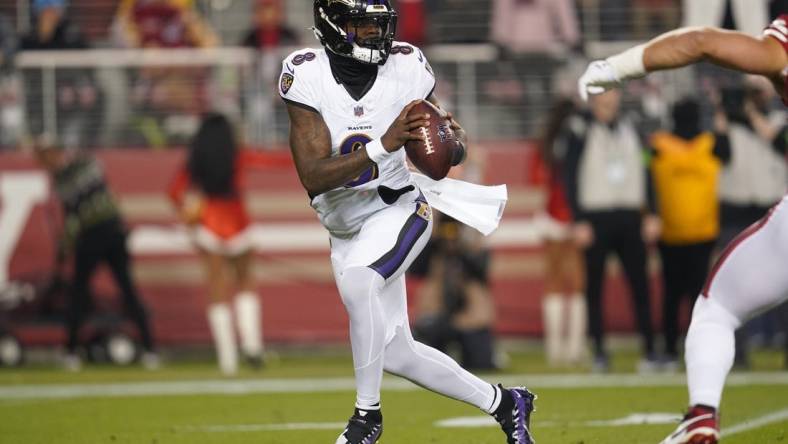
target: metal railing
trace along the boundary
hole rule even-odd
[[[24,114],[22,119],[0,119],[0,135],[33,135],[44,132],[58,136],[65,145],[83,147],[167,147],[185,144],[196,129],[202,112],[215,109],[230,115],[249,144],[268,146],[286,144],[289,125],[284,104],[278,97],[277,86],[282,60],[292,49],[263,53],[241,48],[216,49],[43,51],[18,53],[16,61],[16,85],[22,85],[16,100],[0,100],[0,116]],[[473,138],[479,140],[522,139],[538,136],[540,127],[555,97],[575,94],[575,81],[588,60],[578,53],[531,54],[514,57],[503,54],[492,44],[434,45],[424,49],[438,78],[436,94],[446,108],[454,112]],[[698,83],[692,69],[649,76],[647,84],[635,83],[629,87],[630,106],[649,107],[664,112],[665,103],[687,92],[697,91]],[[602,57],[621,47],[619,43],[587,45],[594,57]],[[0,142],[6,145],[15,143],[12,137],[0,137]],[[6,128],[14,122],[22,128]]]
[[[286,140],[288,124],[284,107],[278,97],[276,87],[282,59],[290,50],[262,53],[240,48],[219,49],[43,51],[18,53],[16,65],[23,87],[24,133],[33,134],[44,132],[57,135],[68,145],[93,146],[147,146],[162,147],[184,143],[195,129],[199,115],[206,110],[220,110],[232,116],[242,129],[248,142],[265,145],[281,143]],[[529,100],[528,82],[547,83],[553,75],[550,71],[527,72],[527,60],[521,68],[518,61],[502,61],[494,45],[440,45],[428,48],[426,52],[439,78],[437,93],[441,100],[461,118],[471,134],[478,138],[517,138],[527,136],[535,118],[551,92],[537,89],[539,100]]]

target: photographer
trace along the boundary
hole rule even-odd
[[[725,245],[738,233],[762,217],[774,203],[781,199],[788,183],[788,170],[785,163],[786,143],[785,113],[770,108],[772,94],[767,84],[762,87],[754,80],[749,80],[744,88],[730,88],[722,90],[721,105],[722,109],[715,118],[715,127],[719,144],[729,146],[730,156],[722,173],[720,187],[722,230],[719,245]]]
[[[409,271],[411,276],[423,280],[418,295],[418,314],[413,333],[422,342],[442,351],[446,351],[453,345],[459,346],[461,364],[464,369],[491,370],[498,368],[495,362],[494,340],[492,329],[495,313],[489,290],[489,272],[490,252],[479,235],[449,216],[434,212],[435,226],[432,237],[424,250]]]
[[[63,360],[64,367],[70,371],[78,371],[81,367],[81,359],[77,353],[80,330],[90,310],[90,284],[92,278],[101,262],[107,264],[120,291],[127,316],[132,320],[139,330],[144,351],[141,357],[142,365],[149,369],[156,369],[161,364],[155,350],[146,308],[133,283],[131,272],[131,259],[126,242],[127,233],[118,207],[107,184],[101,165],[88,153],[65,152],[61,146],[44,136],[36,141],[34,152],[37,162],[51,175],[53,187],[62,205],[64,222],[63,235],[59,248],[58,261],[64,260],[67,256],[73,259],[73,278],[68,297],[66,354]]]
[[[788,183],[788,169],[785,162],[788,132],[785,113],[770,107],[775,95],[769,84],[755,77],[748,77],[743,88],[730,88],[722,91],[721,109],[716,118],[718,144],[729,145],[730,157],[721,175],[720,192],[722,225],[718,246],[724,247],[739,233],[764,216],[774,204],[782,198]],[[747,367],[747,338],[753,330],[772,330],[768,325],[780,323],[772,320],[769,313],[755,319],[737,332],[736,366]]]

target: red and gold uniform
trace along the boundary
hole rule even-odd
[[[200,248],[216,253],[229,254],[239,254],[249,250],[252,246],[247,231],[250,222],[250,218],[244,205],[243,194],[244,183],[243,179],[245,171],[275,167],[282,167],[292,165],[287,155],[248,150],[240,150],[237,155],[233,180],[234,193],[230,196],[218,196],[202,195],[199,204],[198,225],[195,230],[195,241]],[[185,164],[178,172],[169,187],[169,195],[172,201],[179,207],[183,206],[186,199],[186,192],[194,185]]]
[[[782,14],[769,25],[764,32],[764,35],[776,39],[783,47],[788,55],[788,14]],[[785,70],[783,73],[783,83],[782,98],[784,103],[788,106],[788,76]]]

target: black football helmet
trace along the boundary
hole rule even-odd
[[[315,25],[313,30],[320,43],[333,53],[351,58],[363,63],[383,65],[386,61],[391,49],[396,29],[397,15],[388,0],[314,0],[314,17]],[[376,24],[381,30],[380,36],[373,39],[357,40],[357,33],[353,31],[353,27],[357,27],[371,22]]]

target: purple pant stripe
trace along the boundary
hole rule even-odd
[[[400,232],[396,243],[393,248],[372,264],[369,266],[386,279],[392,276],[399,267],[401,267],[410,252],[419,238],[424,232],[428,225],[427,221],[417,214],[413,214],[408,219]]]

